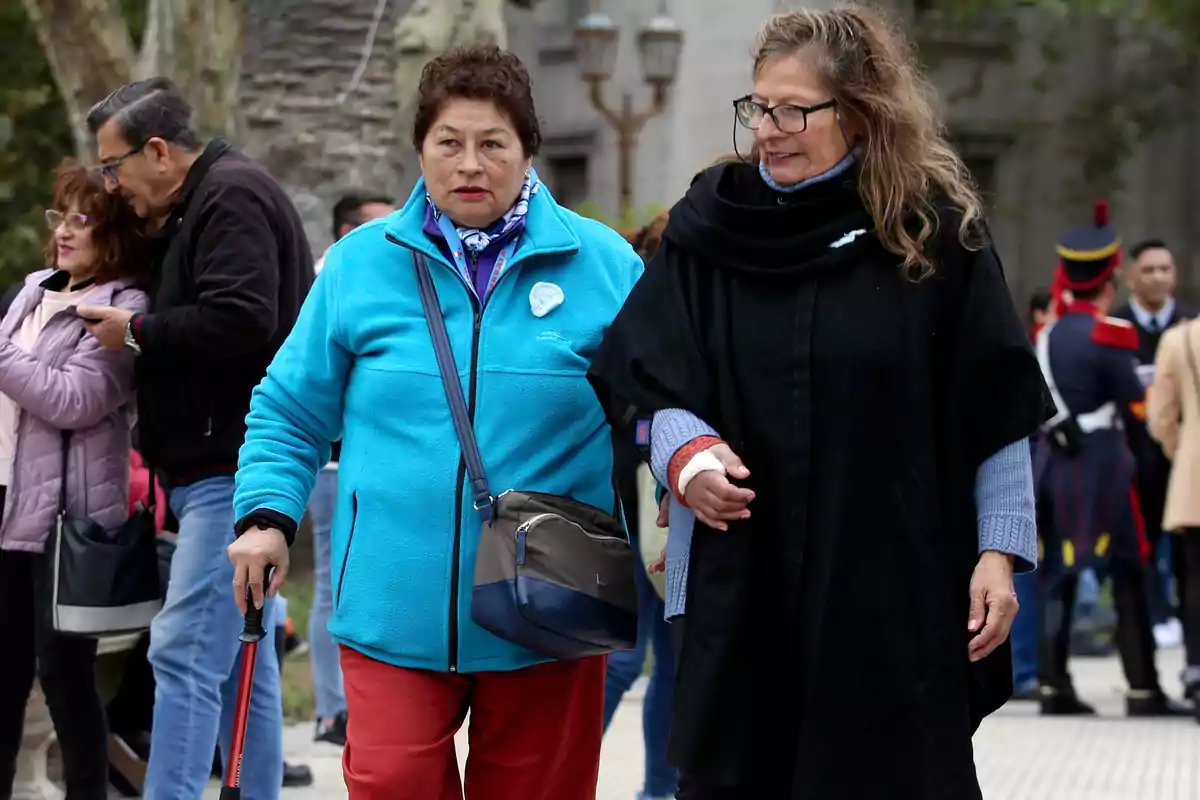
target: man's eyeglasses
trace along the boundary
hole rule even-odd
[[[769,114],[776,126],[782,133],[801,133],[806,131],[808,114],[836,106],[836,100],[832,99],[813,105],[782,104],[769,106],[754,100],[748,95],[733,101],[736,117],[741,125],[750,130],[757,130]]]
[[[53,232],[58,230],[61,226],[65,225],[68,231],[79,231],[85,229],[95,221],[92,217],[76,212],[68,213],[53,209],[46,209],[44,213],[48,229]]]
[[[143,144],[129,150],[129,151],[118,157],[104,163],[100,167],[101,173],[105,179],[115,184],[119,183],[118,170],[122,163],[130,157],[141,151],[145,145]]]

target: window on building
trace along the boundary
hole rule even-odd
[[[589,159],[582,155],[549,156],[546,160],[546,166],[550,174],[547,177],[547,183],[552,187],[555,198],[559,204],[568,208],[576,208],[588,200],[588,185]]]

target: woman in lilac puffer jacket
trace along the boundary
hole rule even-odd
[[[69,513],[88,516],[113,531],[128,519],[130,431],[134,417],[133,352],[106,348],[90,335],[74,312],[75,305],[109,305],[143,312],[147,296],[135,286],[147,262],[141,224],[117,197],[107,194],[101,173],[69,164],[60,169],[54,185],[54,205],[45,212],[51,234],[46,249],[49,268],[30,275],[0,323],[0,595],[0,645],[5,652],[0,689],[0,798],[10,796],[22,735],[24,710],[36,671],[60,741],[68,800],[89,800],[107,797],[107,731],[94,676],[96,640],[58,635],[49,628],[43,547],[56,517],[60,487],[64,479]],[[62,431],[72,432],[64,469]]]

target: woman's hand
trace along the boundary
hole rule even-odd
[[[274,572],[265,596],[273,598],[285,580],[289,564],[289,553],[285,536],[279,529],[254,527],[244,532],[228,547],[228,556],[234,567],[233,589],[236,603],[243,616],[246,611],[246,587],[250,587],[256,608],[262,608],[264,600],[263,576],[267,566],[274,567]]]
[[[723,531],[728,530],[727,520],[742,520],[751,517],[747,506],[754,498],[754,491],[734,486],[725,475],[715,471],[706,471],[698,474],[687,483],[685,498],[697,519],[712,528]],[[736,479],[746,479],[750,473],[741,460],[725,443],[712,446],[707,451],[720,460],[728,475]]]
[[[971,600],[968,630],[973,633],[979,633],[969,641],[969,656],[971,661],[980,661],[1007,639],[1014,619],[1018,611],[1018,602],[1013,581],[1012,555],[987,550],[981,554],[971,580],[970,589]]]
[[[670,494],[665,494],[660,501],[656,523],[657,527],[664,528],[669,527],[669,511],[671,496]],[[664,547],[658,559],[647,566],[648,573],[653,574],[665,572],[665,560],[666,548]]]

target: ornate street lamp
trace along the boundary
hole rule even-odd
[[[620,110],[613,110],[604,99],[604,85],[612,76],[617,59],[619,31],[607,14],[595,9],[581,20],[575,32],[577,56],[582,79],[589,84],[591,103],[618,134],[620,206],[620,214],[623,222],[632,209],[633,157],[639,134],[648,120],[661,113],[666,104],[669,88],[675,80],[683,44],[683,35],[678,25],[666,13],[663,0],[659,12],[639,33],[637,39],[643,75],[653,92],[649,108],[635,112],[631,93],[624,91]]]

